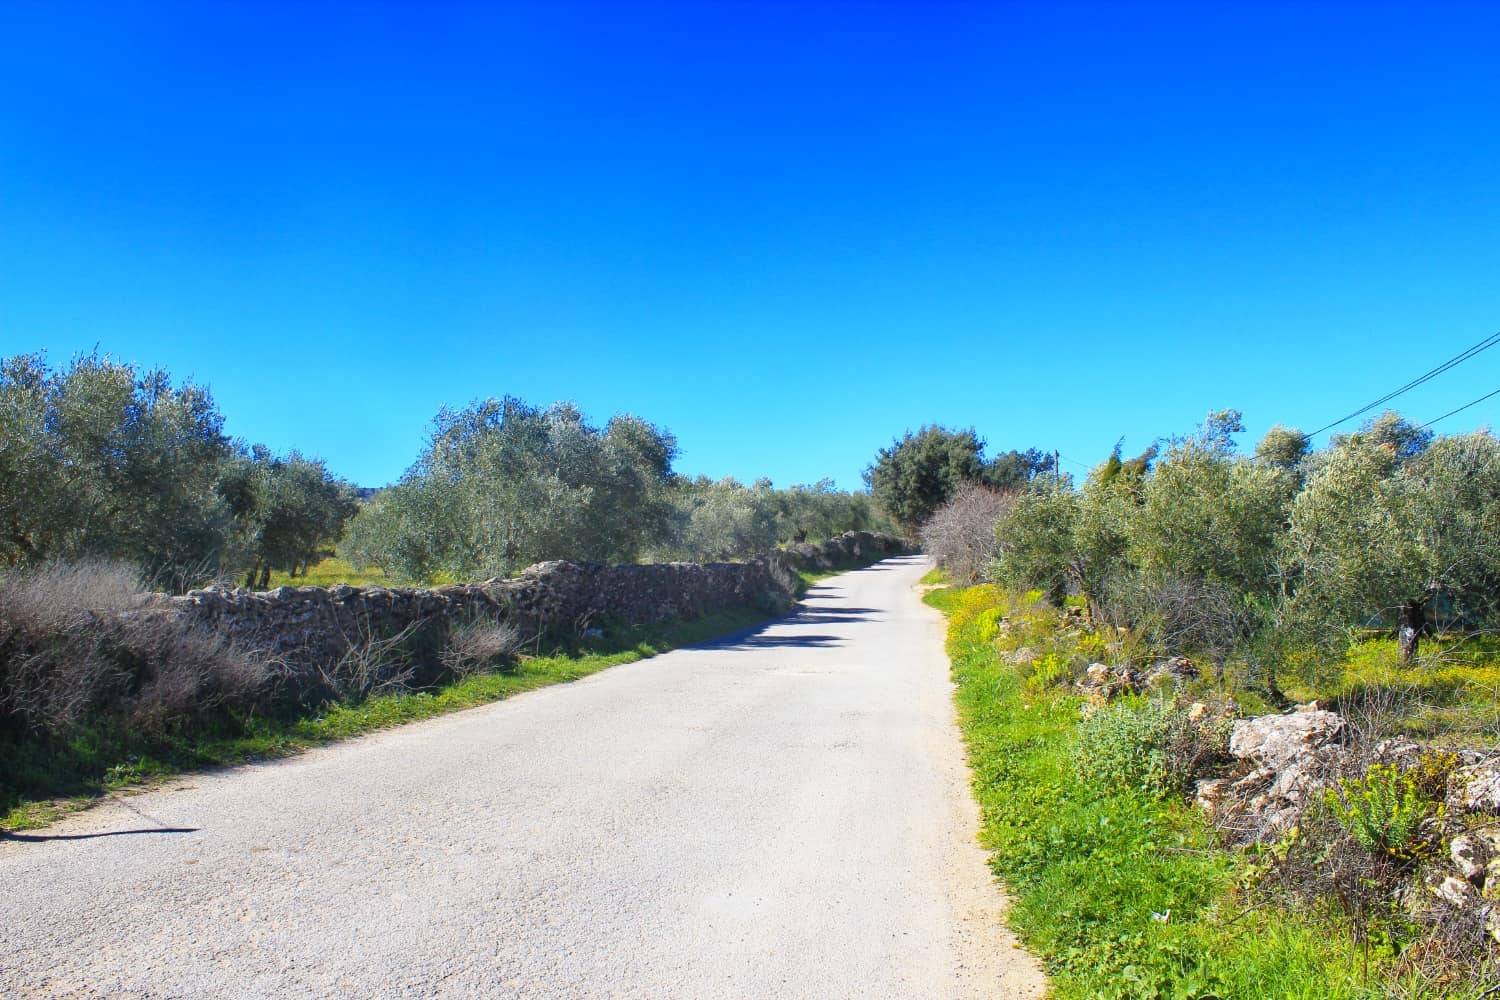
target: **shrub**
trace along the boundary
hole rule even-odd
[[[253,705],[270,684],[271,670],[267,663],[165,609],[150,607],[152,599],[130,567],[108,562],[49,563],[14,571],[0,580],[0,714],[14,729],[60,737],[95,717],[114,721],[153,736],[203,717],[226,705]]]
[[[1008,515],[1016,500],[1016,492],[995,490],[977,483],[968,483],[958,488],[952,498],[934,513],[921,530],[922,545],[956,584],[966,585],[979,581],[997,554],[995,528],[997,521]]]
[[[316,668],[323,687],[334,699],[351,705],[376,695],[402,692],[410,690],[422,664],[413,647],[427,622],[420,620],[411,623],[399,632],[389,636],[381,636],[368,626],[355,636],[346,636],[348,647],[342,656],[331,665]]]
[[[1073,657],[1059,652],[1053,651],[1017,664],[1018,672],[1029,691],[1036,692],[1061,685],[1072,681],[1076,673],[1076,665],[1079,661]]]
[[[1445,806],[1429,796],[1420,785],[1418,776],[1405,774],[1396,765],[1376,763],[1370,766],[1363,776],[1339,781],[1336,789],[1328,789],[1325,803],[1343,828],[1360,846],[1373,855],[1382,855],[1399,862],[1413,862],[1430,856],[1434,849],[1429,820],[1440,820]]]
[[[493,670],[513,662],[521,644],[519,632],[513,625],[487,617],[474,617],[467,621],[456,624],[450,628],[446,644],[439,654],[439,661],[449,672],[458,677]]]
[[[1229,725],[1223,722],[1195,723],[1186,709],[1169,703],[1125,699],[1100,710],[1081,723],[1078,732],[1075,760],[1080,777],[1108,790],[1140,789],[1157,795],[1183,794],[1215,764],[1227,757]]]

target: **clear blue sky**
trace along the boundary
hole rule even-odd
[[[924,422],[976,427],[994,449],[1037,445],[1083,463],[1192,427],[1211,408],[1242,408],[1252,441],[1273,422],[1318,427],[1500,329],[1500,5],[1339,3],[546,3],[526,4],[6,3],[0,7],[0,354],[46,349],[57,365],[92,347],[210,385],[233,435],[315,454],[363,486],[391,481],[413,460],[437,407],[492,395],[575,401],[596,421],[631,410],[679,436],[681,472],[854,486],[877,448]],[[1500,347],[1398,401],[1423,421],[1500,386]],[[1500,397],[1438,426],[1463,431],[1500,416]]]

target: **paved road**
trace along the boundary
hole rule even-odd
[[[507,701],[274,762],[179,780],[165,788],[111,802],[33,836],[0,839],[0,995],[210,997],[1039,997],[1040,976],[999,925],[1000,899],[972,837],[977,823],[954,725],[939,621],[912,590],[925,564],[908,558],[834,578],[813,589],[797,616],[738,639],[669,654]]]

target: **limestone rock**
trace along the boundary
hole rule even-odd
[[[1465,880],[1454,876],[1447,876],[1433,891],[1442,900],[1455,908],[1461,909],[1465,908],[1472,902],[1473,890],[1469,883]]]
[[[1087,669],[1077,685],[1080,692],[1096,703],[1107,702],[1121,695],[1139,693],[1142,687],[1142,676],[1127,664],[1111,666],[1101,663],[1092,663]]]
[[[1477,836],[1464,834],[1454,837],[1450,844],[1450,856],[1460,875],[1474,884],[1484,884],[1490,865],[1490,851],[1487,844]]]
[[[1247,759],[1277,770],[1281,770],[1316,749],[1334,744],[1340,740],[1344,729],[1344,719],[1336,713],[1322,710],[1296,711],[1290,714],[1261,716],[1236,722],[1230,742],[1230,753],[1237,758]]]
[[[1449,797],[1450,808],[1463,812],[1500,814],[1500,758],[1493,758],[1457,770],[1449,777]]]
[[[1210,821],[1216,821],[1224,814],[1232,780],[1225,778],[1213,778],[1209,779],[1200,779],[1195,786],[1194,804],[1204,812]]]

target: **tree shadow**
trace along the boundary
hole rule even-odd
[[[804,610],[782,621],[778,624],[799,625],[834,623],[857,623],[871,620],[873,615],[878,614],[875,609],[853,608],[836,608],[822,609],[815,608]]]
[[[829,648],[843,645],[843,639],[837,636],[820,634],[769,635],[760,633],[753,633],[734,637],[730,637],[699,648],[725,650],[783,648]]]

